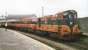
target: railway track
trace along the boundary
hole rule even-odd
[[[80,41],[75,42],[71,43],[64,43],[70,46],[74,47],[80,50],[88,50],[88,36],[83,35],[85,36],[81,37]]]
[[[25,35],[37,40],[49,45],[50,46],[56,49],[57,50],[88,50],[88,36],[85,36],[85,35],[80,38],[80,41],[72,42],[67,42],[55,39],[47,37],[44,37],[37,35],[29,33],[28,33],[17,31]]]
[[[64,44],[71,46],[71,47],[76,48],[77,50],[88,50],[88,34],[87,33],[82,35],[81,38],[78,41],[75,41],[75,42],[63,42],[63,41],[57,41],[56,39],[55,41],[63,43]],[[87,35],[86,34],[87,34]]]

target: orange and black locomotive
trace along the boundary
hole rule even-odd
[[[78,22],[77,17],[77,12],[74,10],[70,10],[66,11],[63,12],[59,13],[58,13],[54,15],[50,15],[36,18],[30,18],[30,20],[25,20],[14,22],[10,22],[8,23],[8,27],[23,31],[27,32],[31,32],[36,33],[41,35],[53,37],[65,40],[72,40],[78,37],[79,37],[80,34],[82,34],[80,30],[79,20]]]

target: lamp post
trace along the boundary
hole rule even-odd
[[[7,10],[5,13],[5,29],[7,32]]]
[[[42,5],[41,9],[42,7],[42,17],[44,17],[44,7]]]

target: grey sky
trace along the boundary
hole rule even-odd
[[[87,7],[88,3],[88,0],[0,0],[0,16],[2,13],[3,15],[6,10],[8,13],[9,14],[38,14],[36,15],[41,16],[41,6],[44,6],[44,15],[54,14],[58,12],[60,12],[66,10],[73,9],[77,11],[78,12],[78,16],[80,17],[84,17],[88,16],[88,5]]]

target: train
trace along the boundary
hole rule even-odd
[[[7,28],[15,29],[18,30],[27,32],[31,32],[35,34],[39,34],[39,35],[52,37],[64,40],[74,40],[78,38],[79,38],[82,33],[80,27],[80,22],[78,20],[77,12],[74,10],[68,10],[66,11],[62,11],[64,12],[57,13],[53,15],[49,15],[41,17],[34,17],[32,18],[28,17],[31,18],[27,20],[21,19],[20,21],[12,22],[8,22],[8,24]]]

